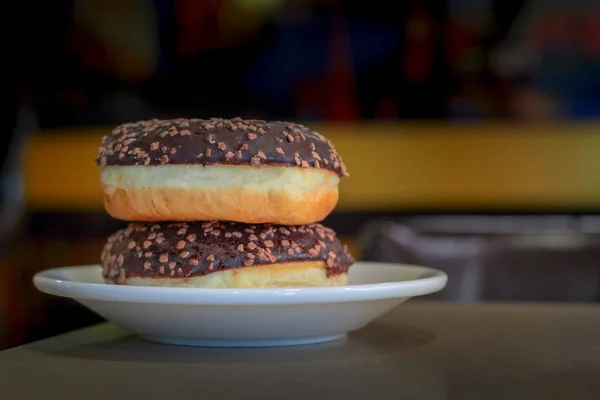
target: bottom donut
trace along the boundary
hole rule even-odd
[[[280,263],[269,265],[231,269],[217,272],[202,276],[197,276],[186,278],[175,278],[163,279],[151,277],[134,277],[126,278],[123,284],[136,286],[173,287],[218,288],[257,288],[280,287],[304,287],[337,286],[347,285],[348,273],[342,273],[328,276],[326,272],[325,263],[321,261],[307,261],[309,262]],[[113,284],[113,280],[105,279],[106,283]]]
[[[347,284],[348,271],[355,260],[336,236],[334,231],[319,224],[289,226],[265,224],[251,225],[241,223],[212,221],[208,222],[170,223],[133,223],[109,237],[101,255],[102,274],[106,283],[122,285],[180,287],[227,288],[309,287],[322,286],[338,286]]]

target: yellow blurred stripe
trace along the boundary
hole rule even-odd
[[[558,124],[379,124],[324,124],[311,126],[331,139],[347,164],[351,176],[343,180],[338,210],[400,210],[412,208],[441,209],[487,208],[492,209],[576,207],[600,207],[600,123]],[[93,160],[102,135],[111,132],[109,127],[64,130],[35,135],[28,145],[26,156],[27,200],[31,208],[42,210],[69,210],[102,209],[98,170]]]
[[[99,171],[94,161],[99,144],[103,135],[111,132],[110,128],[81,128],[51,132],[35,135],[28,144],[25,155],[26,187],[27,204],[34,210],[54,210],[59,211],[95,209],[101,209],[102,205],[101,191],[99,185]]]

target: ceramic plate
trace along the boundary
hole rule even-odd
[[[97,265],[55,268],[37,273],[33,282],[41,292],[74,299],[96,313],[147,340],[181,345],[237,347],[294,345],[316,343],[342,338],[349,332],[359,329],[411,297],[429,294],[440,290],[446,285],[447,275],[440,271],[423,267],[394,264],[357,262],[350,270],[349,285],[340,287],[249,289],[208,289],[124,286],[104,284],[100,275],[101,267]]]

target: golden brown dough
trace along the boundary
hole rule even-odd
[[[107,166],[102,169],[101,182],[104,192],[104,202],[107,212],[116,219],[135,221],[165,221],[221,220],[251,223],[274,223],[288,225],[298,225],[322,221],[337,205],[339,176],[329,171],[324,170],[269,166],[258,168],[246,166],[215,165],[211,166],[193,165],[167,165],[163,166]]]

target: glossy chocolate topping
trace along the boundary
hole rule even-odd
[[[301,226],[253,225],[231,222],[192,222],[188,223],[134,223],[110,236],[101,254],[101,262],[104,277],[118,284],[122,284],[128,277],[185,278],[204,275],[223,270],[279,263],[321,260],[325,262],[328,276],[347,272],[354,260],[345,246],[337,238],[334,231],[319,224],[313,224]]]
[[[329,140],[304,126],[295,123],[252,120],[212,118],[208,120],[196,119],[152,120],[126,124],[117,127],[111,134],[104,137],[95,161],[101,166],[108,165],[124,166],[129,165],[200,164],[204,165],[221,164],[260,166],[264,164],[310,168],[323,168],[334,172],[341,176],[348,175],[344,164]]]

